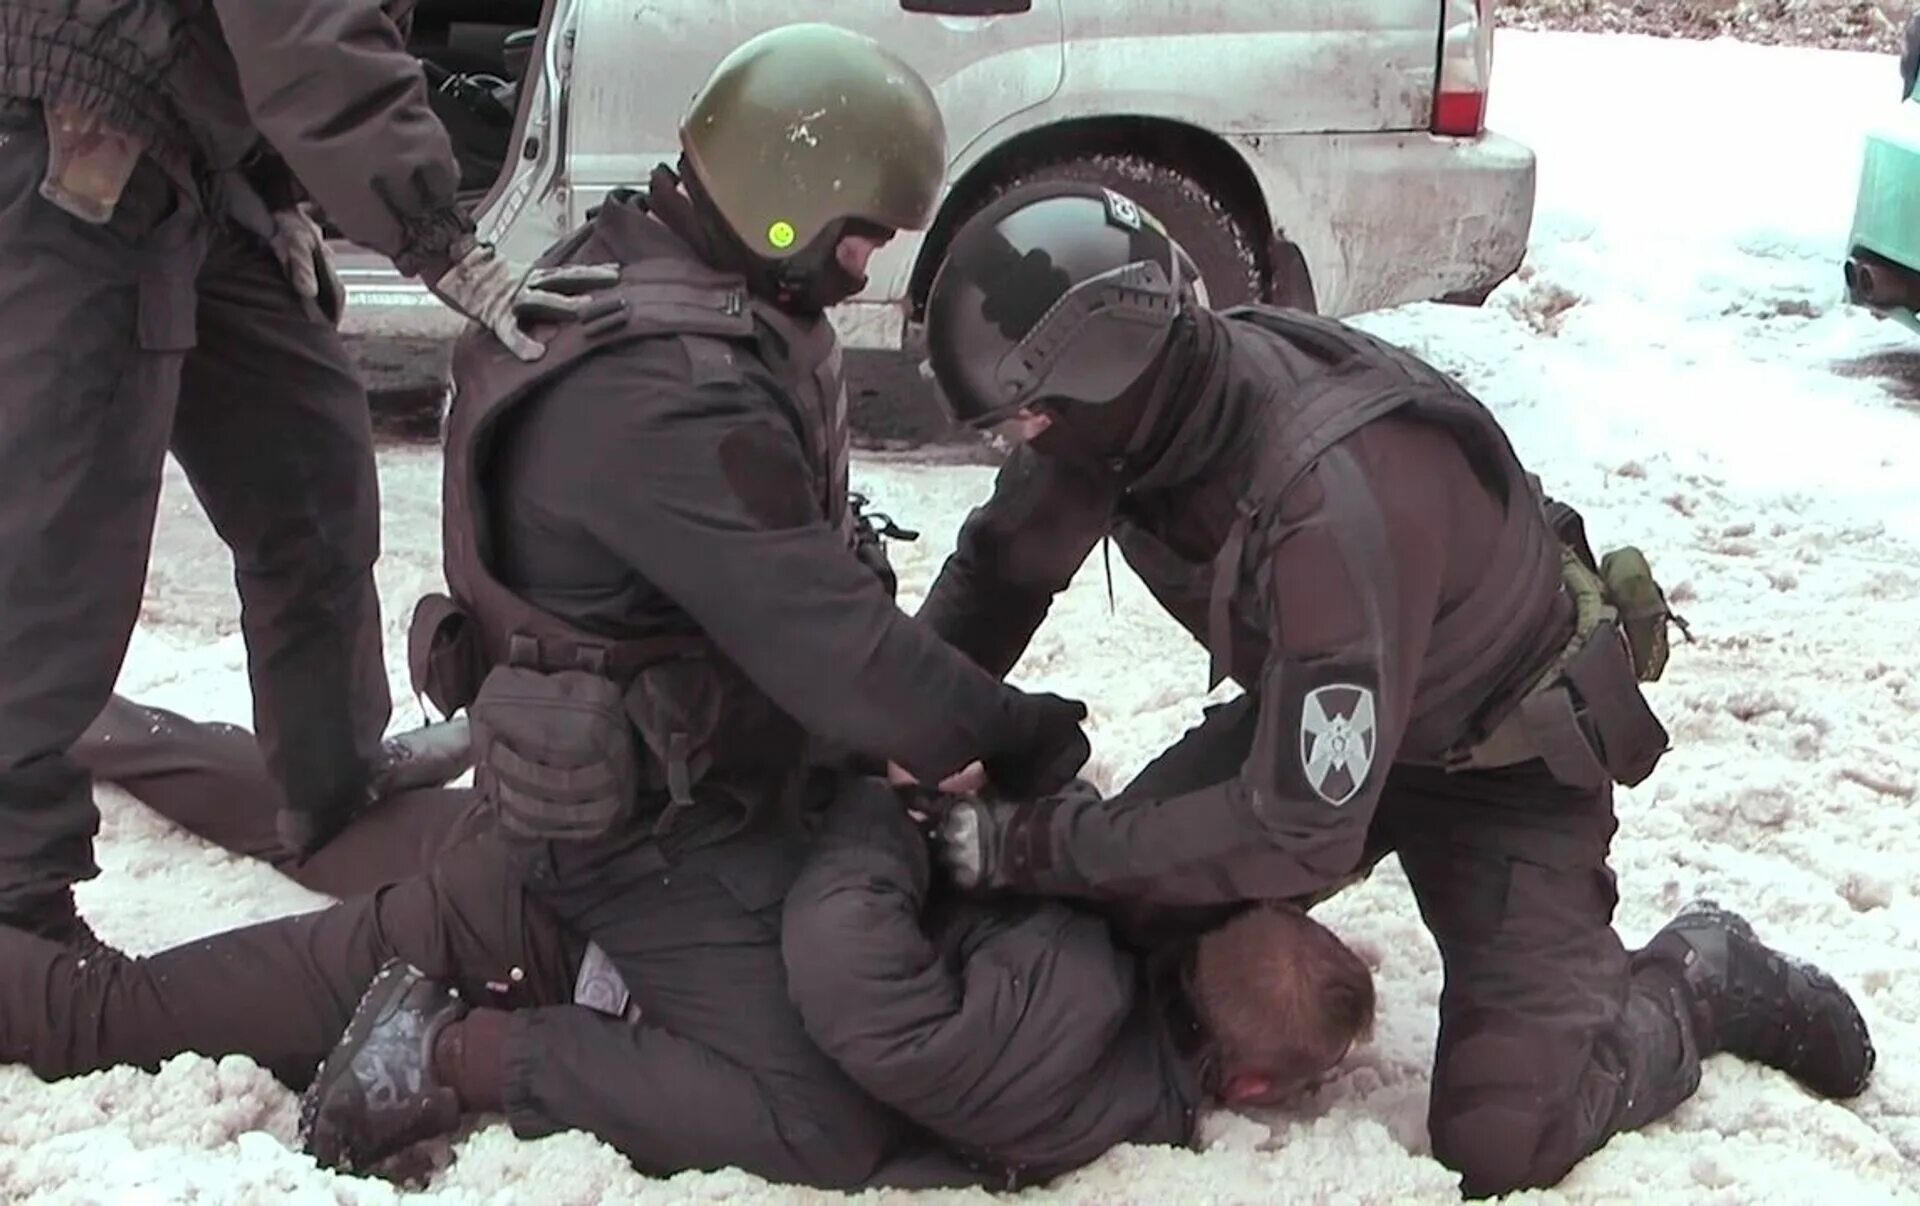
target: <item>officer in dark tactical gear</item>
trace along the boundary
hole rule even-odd
[[[1047,183],[1013,191],[989,205],[960,232],[928,298],[929,361],[955,418],[1019,440],[988,501],[970,515],[919,616],[993,674],[1006,673],[1091,549],[1110,536],[1167,611],[1213,652],[1213,682],[1230,675],[1242,688],[1114,798],[961,803],[942,820],[942,860],[971,886],[1104,901],[1131,924],[1208,924],[1256,899],[1319,899],[1396,852],[1443,957],[1446,978],[1429,1122],[1434,1153],[1474,1196],[1553,1184],[1611,1135],[1659,1119],[1695,1090],[1701,1057],[1724,1050],[1786,1071],[1819,1095],[1847,1098],[1865,1089],[1875,1053],[1850,997],[1826,975],[1768,949],[1740,917],[1706,903],[1686,909],[1639,951],[1627,952],[1613,930],[1613,785],[1641,783],[1668,745],[1639,688],[1664,668],[1669,612],[1642,555],[1626,548],[1595,560],[1576,513],[1542,495],[1490,413],[1451,379],[1406,353],[1338,322],[1262,306],[1213,313],[1193,300],[1193,267],[1155,219],[1126,197],[1091,186]]]
[[[374,579],[379,509],[366,398],[335,328],[343,298],[306,202],[317,201],[348,236],[385,254],[526,357],[542,349],[516,325],[515,308],[556,316],[582,301],[551,290],[613,279],[609,268],[533,280],[474,241],[472,224],[454,202],[458,168],[401,32],[411,0],[9,0],[0,10],[0,402],[0,768],[0,919],[85,948],[95,940],[74,908],[70,884],[97,874],[90,845],[98,823],[88,780],[66,752],[108,701],[139,609],[165,453],[174,452],[235,561],[258,732],[287,802],[279,833],[293,854],[310,853],[366,802],[418,770],[405,743],[382,749],[390,708]]]
[[[839,348],[824,309],[859,290],[868,254],[895,230],[927,225],[946,170],[945,128],[925,81],[873,40],[828,26],[800,24],[754,37],[720,64],[684,118],[680,170],[661,167],[646,191],[617,193],[544,264],[618,263],[621,282],[552,336],[544,359],[527,363],[477,333],[457,346],[444,478],[447,593],[423,600],[410,641],[416,684],[448,715],[463,709],[471,727],[480,824],[457,832],[429,871],[317,914],[256,926],[99,972],[26,935],[0,935],[0,1055],[52,1076],[184,1050],[247,1053],[306,1088],[301,1133],[308,1150],[329,1167],[362,1168],[477,1111],[504,1111],[520,1136],[587,1129],[652,1173],[735,1165],[773,1179],[850,1186],[874,1178],[904,1128],[810,1042],[788,996],[780,946],[781,903],[805,853],[810,820],[854,767],[896,764],[931,784],[978,760],[1000,790],[1043,795],[1070,782],[1088,753],[1079,703],[1012,690],[900,611],[854,549]]]

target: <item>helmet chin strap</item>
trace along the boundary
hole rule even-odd
[[[753,293],[792,313],[810,318],[864,290],[868,279],[847,272],[838,261],[837,248],[847,226],[847,218],[830,223],[800,252],[781,262],[757,255],[722,217],[719,209],[683,154],[675,176],[691,203],[689,215],[700,231],[700,252],[721,268],[741,272]]]
[[[869,278],[848,272],[838,259],[838,249],[849,222],[843,217],[827,225],[805,249],[783,262],[767,261],[776,292],[772,300],[784,309],[810,315],[819,313],[856,295],[866,287]]]

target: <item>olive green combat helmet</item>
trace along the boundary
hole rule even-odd
[[[758,258],[796,268],[829,259],[848,220],[893,229],[924,230],[934,213],[946,167],[946,133],[935,99],[923,78],[902,59],[869,37],[827,24],[807,23],[774,28],[743,43],[719,64],[695,98],[680,127],[682,148],[699,184],[733,234]]]

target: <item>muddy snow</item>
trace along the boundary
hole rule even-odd
[[[1841,305],[1839,266],[1863,132],[1898,91],[1890,58],[1733,45],[1502,32],[1492,121],[1541,152],[1540,211],[1529,268],[1478,311],[1420,306],[1363,323],[1428,355],[1486,397],[1553,491],[1582,505],[1596,541],[1646,547],[1696,634],[1651,693],[1676,742],[1656,776],[1619,799],[1620,933],[1637,944],[1688,898],[1707,893],[1747,911],[1766,940],[1817,957],[1857,994],[1882,1054],[1873,1088],[1849,1104],[1816,1102],[1781,1076],[1716,1057],[1697,1096],[1645,1133],[1617,1137],[1556,1189],[1522,1201],[1920,1202],[1920,729],[1920,340]],[[491,1118],[442,1151],[443,1170],[412,1190],[324,1173],[292,1149],[293,1098],[247,1060],[181,1057],[154,1075],[121,1069],[52,1086],[0,1069],[0,1197],[31,1202],[383,1202],[414,1195],[452,1202],[828,1201],[730,1172],[647,1182],[602,1144],[576,1134],[525,1144]],[[1378,1038],[1308,1103],[1273,1115],[1212,1117],[1204,1153],[1125,1148],[1027,1199],[1052,1202],[1455,1201],[1455,1178],[1429,1157],[1423,1120],[1441,974],[1401,876],[1391,862],[1322,913],[1375,967],[1382,995]],[[1092,702],[1095,778],[1114,787],[1192,723],[1205,699],[1205,655],[1163,617],[1116,558],[1117,602],[1110,614],[1097,558],[1081,573],[1016,674]],[[139,951],[324,903],[271,872],[212,851],[103,787],[102,876],[80,889],[81,904],[105,938]],[[248,707],[227,562],[177,475],[170,479],[147,608],[121,686],[128,694],[210,718],[245,721]],[[437,579],[437,457],[427,448],[383,453],[386,549],[380,571],[399,724],[418,720],[400,665],[407,606]],[[856,466],[863,488],[924,540],[895,548],[908,605],[917,604],[967,507],[987,491],[990,471],[868,460]],[[984,1194],[927,1194],[926,1201],[988,1200]]]

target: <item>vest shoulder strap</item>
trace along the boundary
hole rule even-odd
[[[1264,395],[1254,436],[1259,446],[1238,514],[1213,564],[1209,604],[1210,687],[1230,674],[1233,656],[1230,608],[1252,528],[1265,508],[1282,497],[1327,450],[1367,424],[1431,393],[1430,383],[1414,380],[1399,362],[1342,325],[1314,315],[1272,307],[1246,306],[1223,312],[1304,349],[1326,366],[1295,397],[1283,399],[1278,381]]]
[[[578,316],[565,322],[529,325],[530,332],[546,342],[547,353],[537,361],[521,362],[486,331],[470,331],[455,348],[453,376],[459,390],[449,415],[443,498],[445,572],[460,609],[472,617],[484,661],[547,666],[578,665],[617,675],[701,644],[684,638],[613,640],[596,637],[526,601],[495,578],[487,562],[483,538],[487,508],[479,461],[490,430],[518,403],[583,359],[636,340],[663,337],[724,341],[753,339],[756,328],[743,283],[692,261],[665,257],[623,265],[620,284],[598,292]]]

